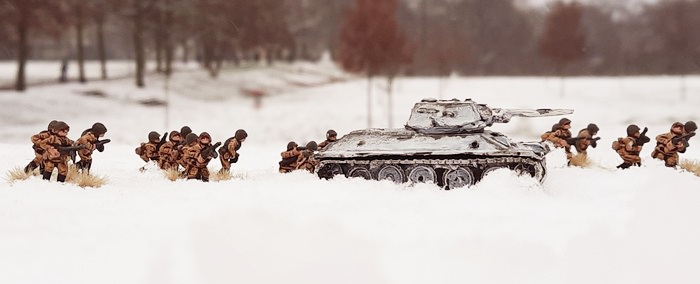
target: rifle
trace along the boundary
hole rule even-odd
[[[201,155],[203,159],[208,160],[214,158],[218,158],[218,155],[216,149],[217,148],[221,145],[221,142],[217,142],[217,143],[211,146],[205,148],[201,151]]]
[[[591,145],[593,148],[597,147],[597,141],[601,139],[601,137],[591,138],[575,137],[571,137],[573,138],[567,138],[566,141],[569,145],[575,145],[575,144],[578,140],[585,139],[591,141]]]
[[[282,159],[283,160],[279,162],[279,165],[282,167],[288,166],[292,164],[297,161],[298,157],[298,154],[297,156],[293,156],[288,158]]]
[[[104,150],[104,145],[112,141],[109,139],[105,139],[103,140],[99,140],[95,142],[96,149],[100,152],[103,152]]]
[[[682,142],[685,148],[689,147],[689,145],[688,140],[696,135],[696,133],[692,132],[690,133],[672,138],[672,142],[674,146],[680,142]]]
[[[638,146],[642,146],[647,143],[650,142],[650,138],[646,136],[648,129],[646,126],[643,131],[642,133],[641,131],[640,137],[635,140],[635,145]]]
[[[67,155],[69,155],[74,164],[75,163],[77,151],[84,148],[84,145],[70,146],[63,146],[56,144],[52,145],[58,150],[60,154]]]
[[[167,135],[168,137],[168,132],[166,131],[161,138],[159,142],[156,146],[156,151],[159,151],[161,146],[165,143],[166,143]]]

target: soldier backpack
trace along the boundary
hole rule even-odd
[[[621,137],[620,137],[612,143],[612,149],[616,151],[620,150],[621,149],[623,144],[622,142],[623,138]]]

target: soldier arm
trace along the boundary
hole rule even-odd
[[[631,152],[635,151],[636,147],[634,145],[633,141],[631,139],[627,138],[623,139],[625,147],[625,151],[627,152]]]
[[[299,156],[300,152],[298,150],[294,149],[293,150],[287,151],[281,153],[282,158],[285,159],[296,156]]]
[[[149,143],[145,145],[146,157],[150,159],[156,158],[158,157],[158,153],[156,147],[156,146],[151,143]]]
[[[239,142],[238,143],[237,139],[232,139],[231,142],[229,142],[227,149],[231,156],[231,157],[235,157],[237,152],[236,151],[237,146],[238,148]]]

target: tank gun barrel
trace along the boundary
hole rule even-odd
[[[496,108],[492,109],[493,113],[492,119],[494,123],[507,123],[514,117],[544,117],[566,115],[574,113],[572,109],[505,109]]]

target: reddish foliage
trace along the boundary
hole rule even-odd
[[[341,31],[341,45],[338,53],[338,57],[343,68],[351,72],[366,72],[369,77],[382,73],[392,76],[397,73],[400,66],[411,62],[413,48],[409,45],[403,32],[399,28],[395,16],[397,5],[397,0],[357,0],[356,5],[347,15]]]
[[[556,2],[553,5],[545,23],[545,30],[540,39],[539,46],[540,53],[544,56],[550,58],[560,66],[585,57],[585,36],[581,24],[581,18],[583,10],[581,6],[575,2],[570,3]]]

